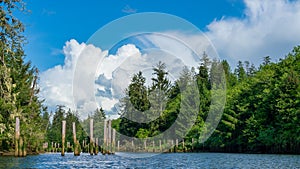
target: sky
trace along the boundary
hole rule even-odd
[[[118,100],[121,96],[133,72],[142,68],[137,65],[151,66],[154,60],[159,60],[153,56],[159,54],[173,66],[170,71],[176,76],[179,63],[195,66],[191,62],[196,61],[193,52],[200,54],[205,50],[210,54],[229,61],[230,65],[234,68],[239,60],[249,61],[257,66],[261,63],[264,57],[269,55],[274,62],[285,56],[292,48],[300,43],[300,0],[219,0],[203,1],[187,0],[183,1],[173,0],[153,0],[149,1],[135,0],[118,0],[102,1],[96,0],[87,2],[75,0],[65,0],[61,1],[45,0],[41,1],[25,0],[29,12],[20,16],[26,27],[25,35],[28,43],[25,47],[26,59],[31,61],[40,71],[40,78],[39,85],[41,89],[40,97],[46,99],[45,103],[51,111],[58,105],[65,105],[73,109],[79,109],[85,112],[90,112],[99,106],[103,107],[108,114],[116,115]],[[147,32],[152,30],[151,34],[141,36],[129,37],[111,48],[102,44],[118,34],[126,29],[138,30],[137,25],[153,23],[149,20],[142,20],[138,23],[130,22],[126,25],[118,25],[115,32],[112,22],[122,22],[122,18],[130,17],[134,14],[142,14],[146,12],[154,12],[170,14],[171,18],[177,21],[175,17],[183,23],[168,28],[168,20],[164,21],[167,26],[160,30],[145,28]],[[198,32],[188,33],[184,29],[184,25],[197,27]],[[180,54],[182,58],[174,59],[175,54]],[[97,31],[105,26],[109,29],[106,33],[103,29]],[[149,52],[147,48],[154,48],[158,50]],[[145,74],[149,74],[149,70],[145,70]],[[102,64],[96,64],[101,60]]]
[[[101,1],[95,0],[87,2],[76,0],[66,0],[60,1],[46,0],[40,1],[30,0],[26,0],[27,8],[31,12],[21,17],[26,26],[26,33],[29,44],[26,47],[26,52],[30,60],[42,71],[46,70],[58,64],[63,64],[64,58],[61,51],[67,40],[75,39],[79,42],[86,42],[91,35],[101,27],[114,20],[127,15],[138,12],[160,12],[175,15],[187,20],[195,25],[202,30],[207,30],[206,26],[214,20],[218,20],[224,17],[243,17],[244,3],[240,0],[223,0],[200,1],[188,0],[184,1],[172,0],[153,0],[149,1],[131,0],[119,0]]]

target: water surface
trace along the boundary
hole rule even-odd
[[[148,168],[165,168],[163,169],[171,168],[208,168],[206,169],[215,168],[228,169],[251,168],[281,168],[291,168],[300,169],[300,155],[268,155],[246,154],[235,154],[213,153],[175,153],[154,155],[154,156],[147,158],[127,158],[120,156],[125,154],[113,155],[104,155],[91,156],[88,154],[83,154],[75,157],[72,153],[68,153],[63,157],[58,153],[56,154],[45,154],[34,156],[29,156],[25,158],[4,157],[0,157],[0,168],[8,169],[9,168]],[[135,157],[144,156],[148,154],[129,154]]]

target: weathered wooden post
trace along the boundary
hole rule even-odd
[[[116,137],[116,131],[117,130],[113,129],[112,138],[112,154],[115,154],[115,143],[116,139],[115,141]]]
[[[134,143],[133,138],[131,143],[132,147],[132,152],[135,152]]]
[[[112,149],[111,144],[111,142],[112,138],[111,140],[112,136],[112,134],[111,130],[112,132],[111,127],[111,120],[108,120],[108,154],[112,153],[111,152],[111,147]]]
[[[173,139],[169,142],[171,142],[171,145],[170,152],[175,152],[173,151],[174,147],[174,140]]]
[[[103,143],[102,150],[102,154],[106,154],[107,148],[107,122],[105,119],[104,124],[104,130],[103,134],[104,132],[103,137]]]
[[[185,145],[184,138],[182,142],[183,152],[185,152]]]
[[[94,150],[94,154],[97,155],[98,153],[98,138],[95,138],[95,141],[94,146],[95,146]]]
[[[85,140],[83,140],[82,145],[82,152],[86,153],[85,152]]]
[[[153,139],[152,144],[153,148],[153,152],[155,152],[155,143]]]
[[[64,156],[65,154],[65,140],[66,126],[66,122],[64,119],[62,122],[62,143],[61,156]]]
[[[93,155],[94,154],[93,145],[93,141],[94,143],[93,138],[93,119],[90,119],[90,140],[89,149],[90,155]]]
[[[161,140],[159,140],[160,152],[162,152],[162,144]]]
[[[78,140],[77,142],[76,133],[76,124],[74,121],[72,124],[73,131],[73,135],[74,147],[74,156],[79,156],[80,154],[80,144]]]
[[[147,143],[145,139],[144,141],[144,147],[146,153],[147,151]]]
[[[21,136],[19,139],[19,150],[18,155],[19,157],[23,157],[23,150],[24,144],[23,139]]]
[[[23,139],[21,136],[22,141],[22,145],[21,143],[22,147],[21,152],[22,150],[21,154],[23,154],[20,156],[25,157],[27,156],[26,147],[26,138],[24,137]]]
[[[16,117],[15,132],[15,157],[18,157],[19,155],[19,148],[20,144],[19,146],[20,132],[20,124],[19,117]]]
[[[120,141],[118,139],[117,145],[118,143],[117,147],[118,145],[118,153],[120,150]]]
[[[178,148],[178,139],[176,139],[176,143],[175,152],[177,152]]]
[[[193,153],[194,149],[194,138],[192,138],[192,150],[191,150]]]
[[[77,140],[76,137],[76,126],[74,121],[72,124],[73,134],[73,138],[74,144],[75,144]]]

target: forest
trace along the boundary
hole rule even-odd
[[[207,152],[258,153],[287,153],[300,154],[300,46],[296,46],[292,51],[278,61],[272,62],[270,56],[264,57],[262,63],[257,67],[247,61],[239,61],[236,67],[232,69],[226,60],[210,60],[204,52],[199,66],[191,69],[183,68],[180,78],[171,83],[166,64],[161,62],[153,66],[153,74],[150,86],[146,86],[146,79],[141,72],[137,72],[132,78],[126,92],[126,96],[121,100],[122,106],[119,119],[113,120],[113,126],[118,132],[130,137],[143,138],[152,137],[164,132],[175,122],[182,107],[183,98],[192,98],[199,97],[199,104],[190,107],[186,105],[184,109],[185,114],[184,118],[188,120],[191,113],[196,116],[195,122],[184,138],[189,151],[199,152],[203,151]],[[0,16],[0,128],[0,152],[7,151],[13,151],[14,147],[15,119],[19,116],[21,126],[20,135],[23,139],[28,152],[40,152],[43,142],[61,143],[61,120],[67,120],[67,127],[71,127],[72,121],[77,123],[77,137],[79,141],[88,140],[88,131],[83,129],[88,125],[90,117],[99,122],[105,120],[105,112],[101,108],[96,110],[84,121],[80,120],[78,114],[60,104],[54,112],[50,112],[38,96],[39,92],[38,82],[39,76],[39,71],[30,61],[26,62],[24,48],[26,41],[24,34],[25,27],[19,19],[14,16],[15,9],[22,11],[26,10],[21,0],[1,1]],[[219,124],[210,137],[204,143],[202,137],[206,127],[205,120],[209,113],[214,86],[211,82],[219,79],[213,79],[212,74],[218,74],[221,67],[224,71],[224,76],[217,85],[226,85],[226,103]],[[150,122],[140,123],[129,120],[145,117],[150,118]],[[73,144],[71,129],[67,129],[67,140]],[[195,87],[189,84],[196,84],[197,92],[193,92]],[[183,88],[188,92],[181,92]],[[195,138],[193,146],[191,140]],[[178,130],[173,132],[178,135]]]
[[[216,60],[210,61],[205,53],[202,58],[202,62],[198,68],[184,69],[179,79],[173,85],[168,79],[168,72],[164,63],[158,63],[153,69],[152,86],[145,86],[145,78],[140,71],[133,76],[131,83],[126,92],[126,96],[123,101],[124,108],[119,119],[115,121],[117,130],[121,133],[128,136],[140,138],[152,137],[165,131],[174,121],[177,117],[180,107],[181,98],[185,97],[180,91],[180,86],[188,81],[193,81],[197,83],[200,101],[197,119],[195,123],[184,138],[186,145],[192,147],[192,138],[196,139],[193,147],[193,151],[227,152],[238,153],[244,152],[255,153],[300,153],[300,86],[300,45],[290,53],[276,63],[272,62],[269,56],[263,58],[263,63],[257,68],[246,61],[244,63],[239,61],[236,68],[232,71],[226,60],[220,61]],[[210,81],[212,80],[210,75],[220,66],[224,69],[226,82],[226,102],[224,110],[218,126],[211,136],[204,142],[201,141],[201,136],[205,129],[204,122],[209,113],[212,87]],[[135,114],[135,110],[146,111],[152,106],[152,111],[159,111],[160,117],[148,123],[143,123],[133,122],[128,119],[135,115],[140,116],[139,111]],[[160,98],[158,94],[151,102],[151,92],[158,88],[166,93],[165,98]],[[167,99],[165,110],[161,112],[160,106],[156,104],[162,103],[162,99]],[[149,105],[150,101],[153,105]]]

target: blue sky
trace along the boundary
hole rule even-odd
[[[80,42],[86,42],[91,35],[97,30],[108,23],[123,16],[138,12],[161,12],[175,15],[187,20],[205,32],[207,25],[215,19],[220,19],[223,17],[244,17],[243,11],[245,6],[242,0],[219,0],[203,1],[187,0],[183,1],[173,0],[153,0],[149,1],[133,0],[115,0],[103,1],[95,0],[86,2],[75,0],[76,1],[64,0],[60,1],[46,0],[40,1],[26,0],[27,8],[32,12],[21,17],[26,26],[26,30],[25,34],[29,43],[26,46],[27,59],[32,61],[42,72],[58,64],[63,64],[64,57],[60,52],[66,41],[71,39],[75,39]]]
[[[61,0],[63,1],[45,0],[41,1],[25,0],[28,9],[31,13],[20,15],[20,19],[25,23],[28,43],[25,47],[26,59],[31,61],[40,71],[40,97],[46,100],[45,104],[52,110],[59,104],[74,109],[79,107],[85,112],[90,112],[101,105],[107,113],[115,110],[114,105],[118,103],[117,91],[122,92],[130,79],[129,71],[139,68],[137,63],[142,63],[144,53],[140,46],[150,48],[154,46],[159,49],[164,49],[183,57],[180,63],[195,63],[188,49],[168,37],[175,37],[185,42],[199,55],[205,50],[209,53],[211,51],[216,52],[219,58],[228,60],[233,70],[238,61],[249,61],[257,66],[262,62],[264,57],[269,55],[275,62],[290,52],[294,46],[300,45],[300,0],[212,0],[208,1],[196,0],[179,1],[175,0],[135,0],[79,1]],[[108,53],[109,47],[94,44],[88,45],[93,34],[104,26],[123,17],[130,17],[134,14],[145,12],[161,12],[182,18],[205,33],[206,36],[190,33],[180,30],[170,30],[166,29],[158,32],[169,36],[146,35],[129,38],[114,46],[112,53]],[[128,22],[129,25],[119,24],[104,34],[95,39],[102,43],[108,39],[112,38],[125,29],[131,28],[135,29],[138,25],[134,22]],[[173,63],[173,70],[177,69],[178,63],[169,55],[164,55],[164,59]],[[203,37],[206,37],[212,46],[207,46],[208,43],[203,43]],[[95,70],[100,59],[103,63],[99,70]],[[141,25],[151,22],[146,21],[136,22]],[[78,63],[83,66],[78,68]],[[158,21],[157,27],[161,26]],[[126,44],[138,42],[135,44]],[[127,65],[122,64],[125,61]]]

